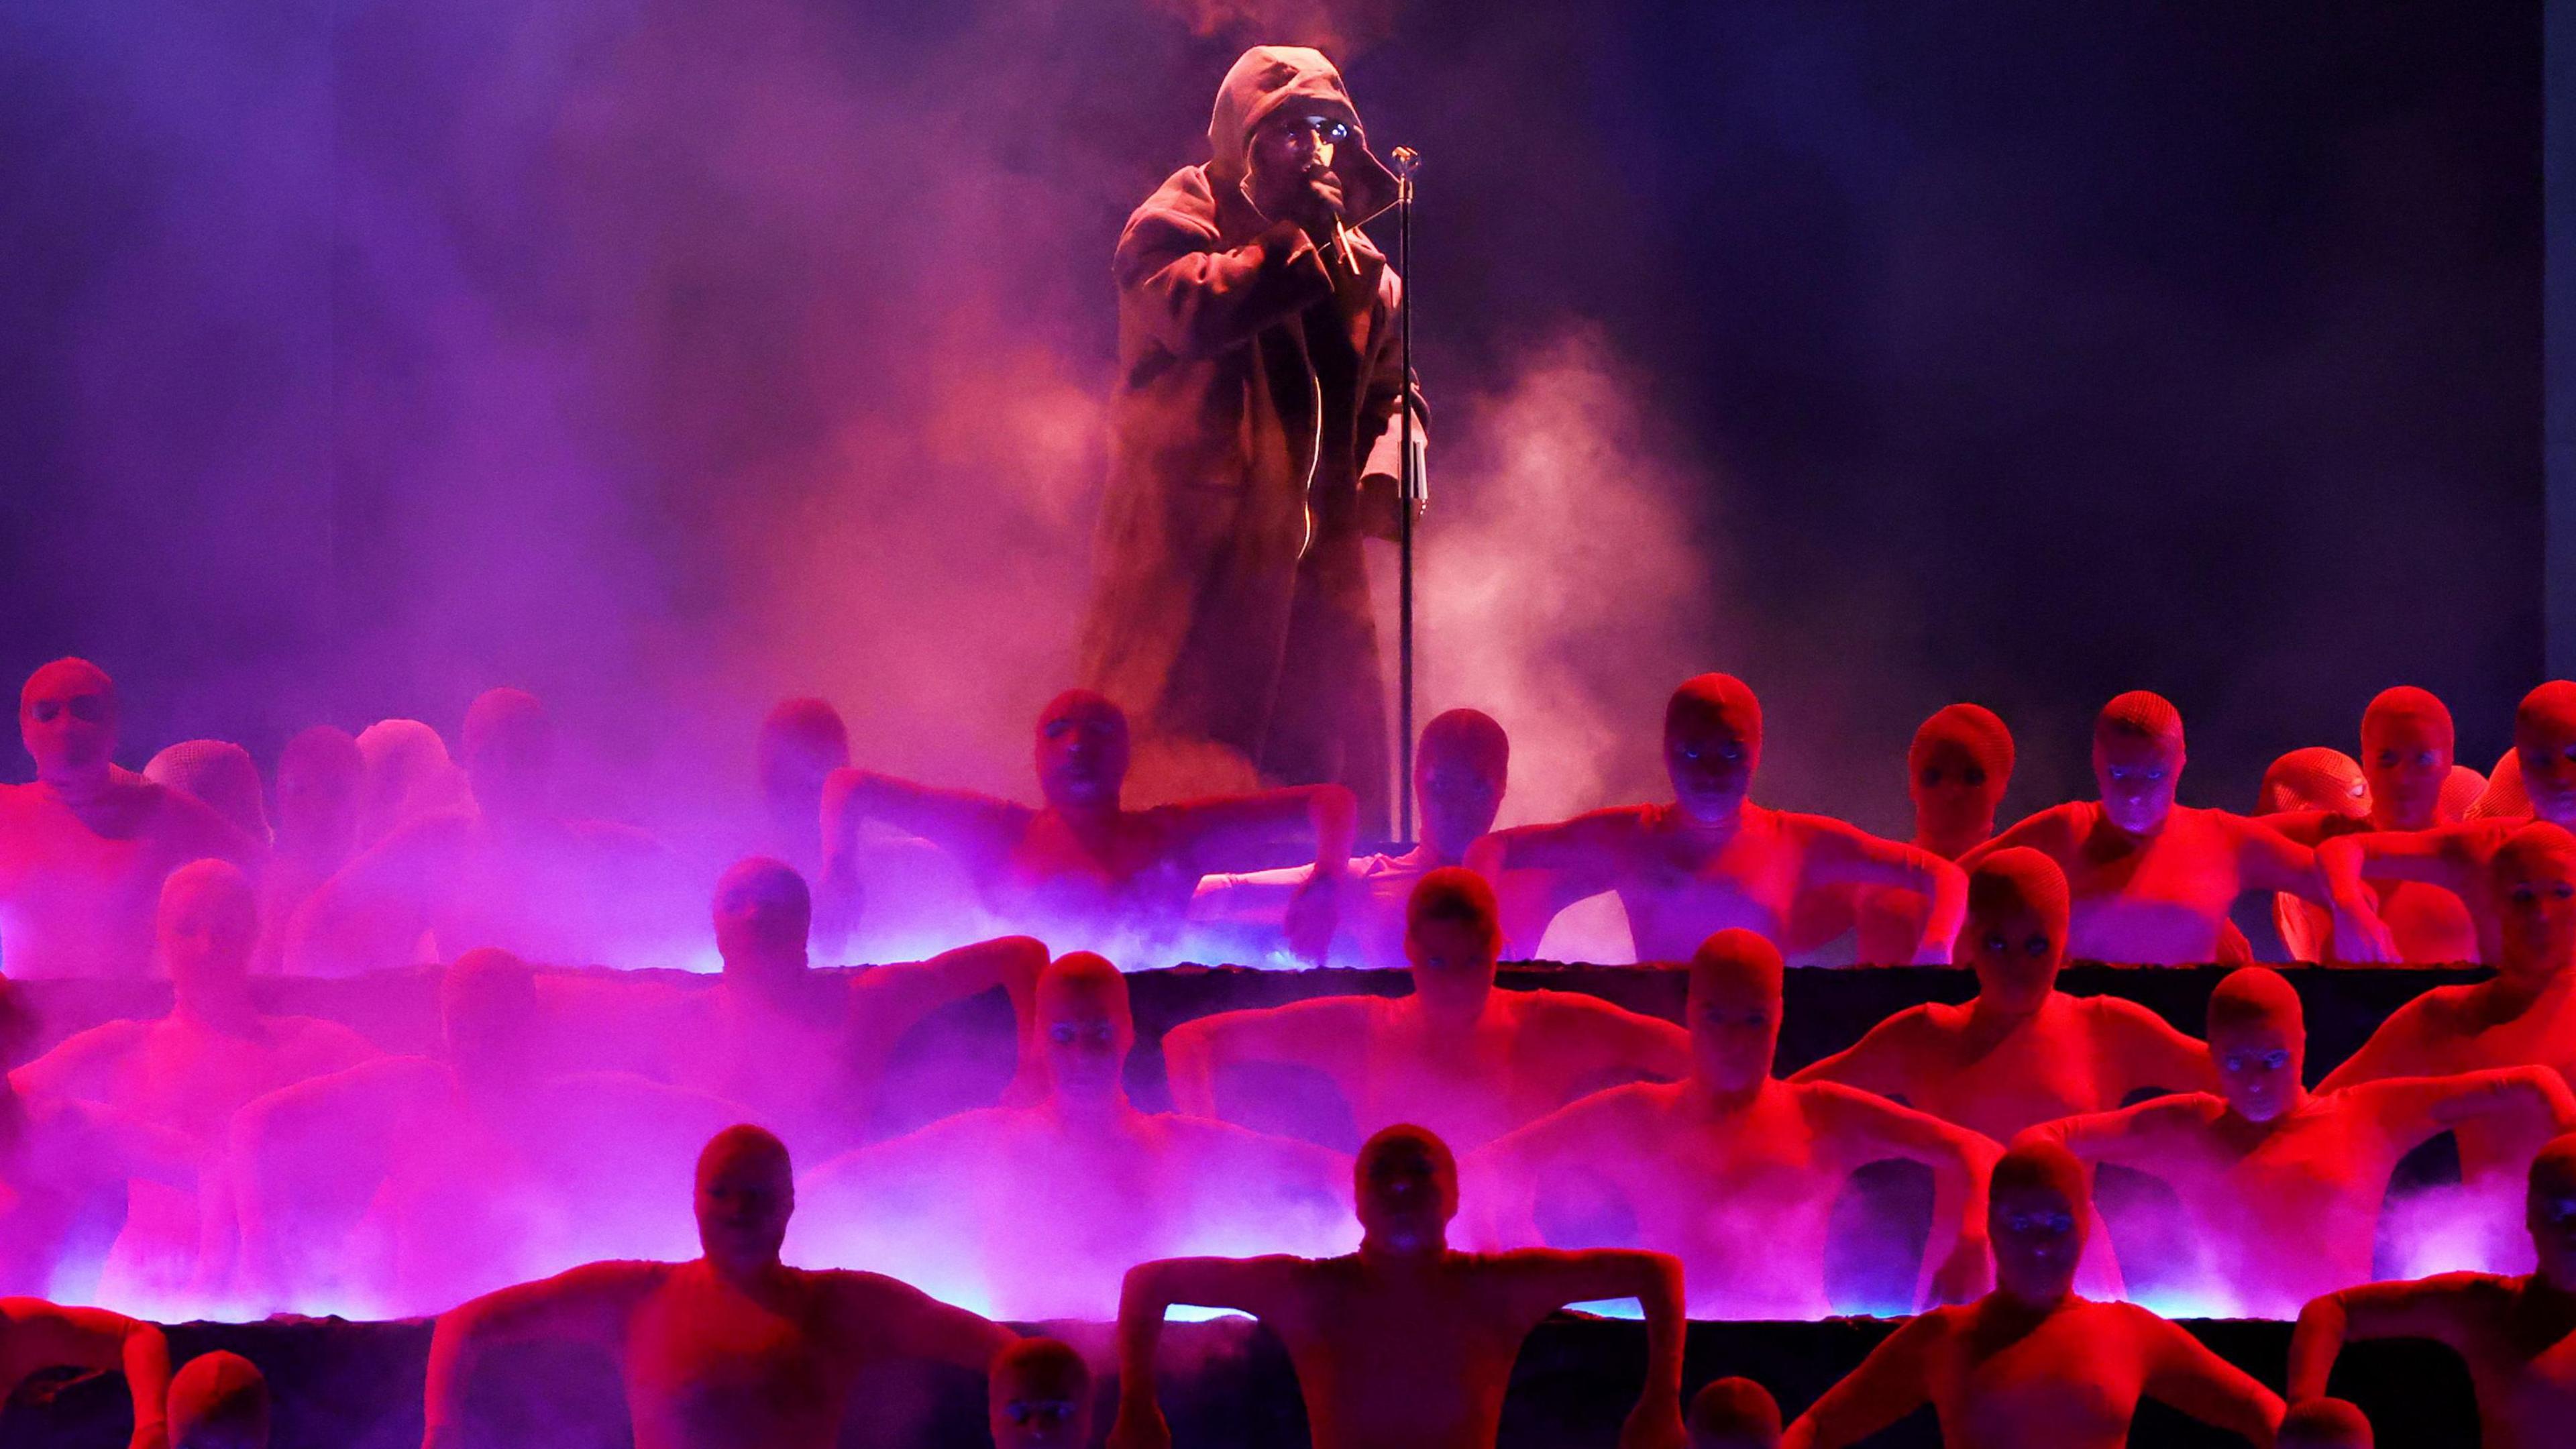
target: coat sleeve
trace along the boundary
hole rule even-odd
[[[1402,477],[1399,466],[1403,434],[1396,421],[1399,404],[1409,408],[1413,416],[1413,467],[1420,498],[1427,497],[1428,412],[1416,377],[1405,373],[1400,342],[1400,310],[1403,304],[1402,282],[1390,267],[1383,275],[1377,305],[1381,315],[1371,334],[1374,342],[1360,423],[1363,462],[1360,476]]]
[[[1263,328],[1283,321],[1333,294],[1332,279],[1311,241],[1293,222],[1280,222],[1233,250],[1218,249],[1219,235],[1204,223],[1171,211],[1148,207],[1131,218],[1118,246],[1114,270],[1128,318],[1163,348],[1186,359],[1210,356],[1247,342]]]

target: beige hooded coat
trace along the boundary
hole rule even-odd
[[[1351,271],[1332,269],[1297,224],[1264,219],[1244,193],[1248,140],[1264,119],[1289,103],[1357,120],[1338,72],[1315,50],[1260,46],[1237,60],[1221,89],[1210,125],[1211,162],[1178,170],[1128,219],[1112,265],[1120,296],[1119,372],[1112,402],[1110,476],[1095,548],[1095,588],[1080,644],[1083,679],[1127,710],[1136,740],[1133,797],[1139,802],[1276,784],[1342,782],[1360,795],[1362,834],[1383,837],[1389,808],[1389,743],[1380,659],[1361,549],[1359,479],[1397,471],[1392,419],[1406,388],[1397,347],[1398,278],[1366,236],[1349,232]],[[1373,216],[1394,199],[1394,180],[1360,142],[1336,154],[1350,221]]]

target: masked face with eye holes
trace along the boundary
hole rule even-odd
[[[1733,820],[1749,796],[1750,783],[1759,764],[1763,725],[1758,701],[1748,686],[1730,676],[1713,674],[1688,680],[1672,696],[1666,712],[1663,743],[1667,772],[1677,805],[1686,817],[1701,824],[1721,824]]]
[[[2548,822],[2534,822],[2515,831],[2499,848],[2489,866],[2489,886],[2495,914],[2500,956],[2496,964],[2500,975],[2534,989],[2544,988],[2562,976],[2576,957],[2576,835]]]
[[[1036,989],[1039,1047],[1055,1098],[1067,1104],[1098,1104],[1124,1100],[1123,1069],[1135,1039],[1126,981],[1113,964],[1093,953],[1073,951],[1045,968]]]
[[[93,787],[106,782],[117,737],[117,708],[113,684],[104,672],[85,660],[67,658],[45,665],[30,676],[22,690],[19,716],[22,742],[36,764],[38,780],[59,787]]]

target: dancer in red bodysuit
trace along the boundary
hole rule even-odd
[[[2305,747],[2284,753],[2268,767],[2260,788],[2255,814],[2289,838],[2313,848],[2335,836],[2369,830],[2372,807],[2368,780],[2357,760],[2330,747]],[[2332,912],[2294,894],[2277,892],[2273,896],[2272,918],[2289,960],[2311,962],[2331,958]]]
[[[1293,949],[1319,960],[1332,934],[1354,826],[1352,797],[1339,785],[1302,786],[1132,810],[1121,805],[1129,748],[1126,719],[1115,704],[1086,691],[1068,691],[1050,704],[1037,723],[1035,755],[1043,807],[1030,806],[969,792],[942,790],[859,769],[834,771],[827,782],[824,809],[826,872],[832,890],[855,894],[850,855],[860,822],[876,818],[929,840],[954,856],[997,917],[1044,935],[1053,929],[1086,938],[1124,929],[1158,945],[1177,927],[1201,878],[1258,855],[1265,844],[1304,825],[1315,843],[1314,870],[1287,910],[1286,931]]]
[[[265,791],[257,766],[245,749],[232,742],[204,739],[182,741],[164,748],[148,761],[142,773],[146,779],[188,795],[212,809],[246,839],[264,850],[273,837],[264,806]]]
[[[2294,1402],[2324,1394],[2332,1365],[2346,1341],[2395,1337],[2427,1339],[2447,1345],[2465,1361],[2474,1387],[2484,1449],[2535,1449],[2564,1443],[2576,1410],[2576,1138],[2558,1137],[2531,1160],[2523,1216],[2538,1261],[2535,1272],[2518,1276],[2457,1272],[2409,1282],[2378,1283],[2342,1289],[2313,1300],[2301,1311],[2290,1347],[2288,1387]]]
[[[387,1316],[433,1312],[464,1297],[598,1256],[667,1254],[686,1241],[685,1222],[653,1187],[684,1168],[695,1145],[741,1113],[732,1103],[622,1073],[552,1070],[540,1051],[548,1019],[532,969],[503,951],[469,950],[447,969],[440,984],[442,1043],[437,1056],[384,1057],[257,1098],[234,1115],[228,1164],[241,1217],[241,1293],[260,1309],[326,1303],[356,1313]]]
[[[14,978],[144,976],[150,972],[154,914],[164,878],[188,861],[212,856],[255,868],[260,848],[200,801],[112,764],[118,721],[115,688],[105,673],[83,659],[63,659],[36,670],[21,692],[19,719],[22,741],[38,767],[34,783],[0,787],[0,971]]]
[[[2548,822],[2527,822],[2514,829],[2486,860],[2487,885],[2471,894],[2488,902],[2494,929],[2496,975],[2472,984],[2435,987],[2396,1010],[2353,1055],[2330,1072],[2319,1089],[2330,1091],[2392,1077],[2442,1076],[2493,1068],[2538,1064],[2566,1077],[2576,1072],[2576,958],[2576,835]],[[2527,1125],[2501,1132],[2481,1122],[2461,1124],[2457,1134],[2464,1178],[2514,1188],[2514,1169],[2537,1144]]]
[[[277,814],[274,847],[260,876],[260,941],[254,957],[256,971],[266,975],[283,971],[286,932],[294,914],[313,893],[355,856],[365,788],[365,760],[352,736],[331,726],[314,726],[291,738],[281,755],[276,778]]]
[[[1961,861],[1971,868],[1983,853],[2011,846],[2031,846],[2057,861],[2067,877],[2073,902],[2069,957],[2137,964],[2191,964],[2219,959],[2230,907],[2245,890],[2287,891],[2322,903],[2327,898],[2311,852],[2261,821],[2218,810],[2179,806],[2174,795],[2186,759],[2182,720],[2169,701],[2138,690],[2113,699],[2097,717],[2092,754],[2100,799],[2061,804],[2024,819]],[[2352,907],[2367,919],[2366,902]]]
[[[503,688],[479,695],[465,716],[464,754],[476,809],[426,815],[406,823],[363,852],[312,894],[289,927],[285,961],[296,974],[334,975],[410,963],[423,931],[433,932],[443,953],[490,946],[548,964],[643,964],[636,957],[665,949],[685,932],[680,917],[664,908],[679,889],[671,853],[649,835],[628,825],[566,817],[554,805],[556,734],[542,702],[524,691]]]
[[[1173,1101],[1183,1113],[1227,1116],[1217,1088],[1225,1067],[1242,1062],[1287,1062],[1320,1070],[1339,1088],[1362,1135],[1399,1121],[1416,1121],[1471,1150],[1612,1080],[1679,1077],[1689,1066],[1689,1038],[1683,1029],[1585,994],[1552,990],[1506,991],[1494,987],[1500,933],[1492,890],[1475,872],[1449,866],[1426,873],[1411,896],[1407,939],[1415,991],[1407,997],[1335,996],[1201,1017],[1172,1027],[1161,1043]]]
[[[73,1368],[95,1372],[122,1372],[127,1380],[135,1423],[128,1449],[164,1449],[167,1444],[166,1407],[171,1385],[166,1338],[156,1326],[101,1309],[65,1307],[31,1297],[0,1297],[0,1410],[28,1379],[47,1370]]]
[[[1042,1336],[1015,1340],[996,1355],[988,1377],[988,1426],[995,1449],[1089,1449],[1092,1418],[1093,1377],[1081,1354],[1060,1340]]]
[[[1174,1259],[1140,1265],[1126,1275],[1119,1316],[1121,1402],[1109,1449],[1169,1449],[1171,1438],[1155,1399],[1155,1352],[1164,1315],[1173,1304],[1228,1308],[1253,1315],[1281,1339],[1297,1374],[1315,1449],[1400,1445],[1415,1449],[1493,1449],[1513,1363],[1527,1334],[1546,1316],[1569,1303],[1636,1298],[1646,1314],[1648,1361],[1645,1388],[1620,1434],[1621,1449],[1686,1449],[1679,1395],[1684,1330],[1682,1268],[1665,1254],[1628,1251],[1461,1253],[1449,1249],[1446,1228],[1458,1209],[1457,1167],[1445,1145],[1421,1128],[1397,1124],[1364,1144],[1355,1168],[1356,1207],[1364,1235],[1357,1254],[1322,1260],[1288,1257]]]
[[[1917,893],[1930,902],[1919,936],[1898,960],[1946,965],[1964,906],[1964,877],[1953,864],[1920,847],[1883,840],[1834,819],[1755,806],[1747,797],[1760,757],[1762,730],[1759,702],[1747,686],[1730,676],[1711,674],[1688,680],[1671,697],[1664,724],[1664,754],[1675,803],[1597,810],[1558,824],[1516,827],[1491,834],[1469,852],[1468,864],[1492,880],[1505,870],[1529,868],[1558,872],[1572,898],[1615,890],[1627,912],[1638,960],[1679,961],[1714,931],[1738,926],[1786,941],[1802,902],[1834,887],[1884,886]]]
[[[1679,1257],[1689,1274],[1693,1317],[1807,1319],[1825,1316],[1825,1234],[1832,1206],[1853,1170],[1869,1162],[1898,1157],[1929,1166],[1935,1181],[1933,1222],[1917,1293],[1931,1301],[1964,1302],[1989,1286],[1981,1187],[2000,1146],[1974,1133],[1840,1084],[1784,1082],[1770,1075],[1780,1025],[1782,970],[1778,949],[1754,932],[1718,932],[1695,953],[1690,968],[1691,1075],[1683,1082],[1624,1085],[1590,1096],[1489,1144],[1469,1158],[1470,1207],[1502,1244],[1538,1242],[1538,1206],[1572,1185],[1613,1195],[1635,1218],[1639,1243]]]
[[[2474,929],[2478,960],[2496,962],[2498,903],[2487,894],[2489,864],[2498,847],[2524,822],[2520,817],[2472,813],[2472,817],[2451,824],[2428,819],[2422,826],[2386,829],[2329,840],[2318,849],[2319,867],[2338,902],[2351,903],[2370,899],[2369,883],[2400,882],[2433,886],[2463,902]],[[2565,827],[2576,827],[2576,682],[2550,681],[2528,693],[2517,710],[2513,756],[2532,817]],[[2383,930],[2372,937],[2366,960],[2423,960],[2406,954],[2406,942]],[[2442,943],[2446,951],[2465,942],[2451,939]]]
[[[260,1095],[382,1055],[367,1039],[335,1021],[260,1013],[251,997],[249,971],[257,924],[255,892],[246,876],[229,862],[203,859],[174,871],[164,885],[157,919],[159,954],[173,982],[173,1007],[160,1019],[115,1021],[77,1033],[10,1075],[12,1086],[34,1097],[99,1103],[127,1122],[146,1124],[181,1141],[201,1171],[201,1191],[144,1178],[129,1184],[126,1223],[109,1254],[101,1291],[123,1305],[151,1304],[155,1312],[174,1310],[173,1296],[195,1283],[220,1282],[231,1266],[233,1212],[219,1168],[231,1113]]]
[[[1994,1166],[1988,1209],[1997,1289],[1973,1304],[1933,1309],[1904,1324],[1787,1430],[1783,1449],[1836,1449],[1858,1443],[1929,1401],[1938,1414],[1943,1442],[1956,1449],[2116,1449],[2128,1443],[2131,1421],[2141,1398],[2153,1398],[2266,1447],[2282,1414],[2281,1400],[2175,1326],[2136,1304],[2092,1302],[2073,1292],[2074,1273],[2092,1226],[2082,1165],[2055,1144],[2032,1143],[2015,1147]]]
[[[971,1302],[1010,1320],[1103,1319],[1115,1311],[1114,1284],[1140,1261],[1258,1243],[1278,1251],[1330,1251],[1347,1245],[1339,1196],[1350,1162],[1340,1153],[1203,1118],[1138,1111],[1127,1098],[1122,1072],[1135,1038],[1125,978],[1103,957],[1077,951],[1048,966],[1038,985],[1036,1051],[1045,1094],[1030,1105],[968,1111],[824,1163],[801,1183],[800,1255],[813,1262],[877,1263],[949,1300]]]
[[[811,971],[807,954],[812,902],[802,878],[783,861],[754,856],[733,865],[717,883],[711,910],[722,975],[714,992],[673,992],[656,1004],[673,1018],[665,1029],[659,1076],[734,1104],[779,1132],[799,1151],[820,1158],[863,1142],[905,1034],[936,1011],[999,986],[1012,1001],[1018,1078],[1005,1096],[1024,1099],[1042,1089],[1031,1055],[1034,990],[1049,957],[1045,945],[1030,937],[1005,937],[955,948],[925,961],[872,965],[845,980]]]
[[[1782,1417],[1773,1397],[1760,1385],[1747,1378],[1733,1377],[1710,1381],[1693,1398],[1686,1417],[1690,1449],[1779,1449],[1783,1435]]]
[[[272,1403],[264,1377],[248,1359],[228,1351],[214,1351],[192,1358],[170,1382],[168,1415],[169,1449],[269,1449]]]
[[[1980,859],[1970,876],[1968,919],[1958,949],[1977,972],[1980,993],[1966,1005],[1924,1004],[1905,1009],[1871,1029],[1858,1044],[1799,1071],[1791,1081],[1834,1081],[1872,1091],[2001,1142],[2044,1120],[2117,1108],[2143,1089],[2206,1092],[2218,1086],[2207,1048],[2141,1005],[2115,997],[2074,997],[2053,989],[2068,938],[2069,902],[2065,881],[2055,862],[2033,849],[2004,848]]]
[[[1500,724],[1478,710],[1454,709],[1433,718],[1422,730],[1413,782],[1419,807],[1421,842],[1403,856],[1376,855],[1352,861],[1341,907],[1332,963],[1381,969],[1404,969],[1405,908],[1416,883],[1430,870],[1463,864],[1467,849],[1490,831],[1503,800],[1508,779],[1509,741]],[[1190,912],[1195,921],[1261,923],[1273,931],[1312,872],[1307,866],[1236,875],[1210,876],[1202,881]],[[1534,951],[1555,913],[1576,899],[1549,872],[1508,871],[1496,885],[1507,959],[1525,959]]]
[[[2024,1132],[2021,1140],[2060,1142],[2088,1163],[2112,1162],[2163,1179],[2176,1192],[2204,1256],[2198,1292],[2245,1315],[2289,1317],[2312,1296],[2367,1277],[2389,1175],[2405,1154],[2442,1131],[2483,1117],[2530,1123],[2544,1135],[2576,1127],[2576,1097],[2554,1071],[2525,1067],[2434,1077],[2393,1078],[2312,1094],[2302,1084],[2305,1037],[2300,1000],[2284,978],[2266,968],[2248,966],[2223,979],[2209,1002],[2208,1037],[2224,1093],[2171,1096],[2114,1112],[2068,1118]]]
[[[854,1378],[873,1364],[895,1358],[924,1358],[984,1372],[1013,1335],[1006,1329],[875,1273],[789,1268],[779,1255],[795,1199],[789,1155],[776,1138],[754,1126],[719,1132],[700,1155],[694,1205],[704,1255],[690,1262],[600,1262],[485,1295],[439,1315],[427,1372],[423,1449],[462,1449],[469,1385],[478,1360],[514,1342],[586,1343],[613,1357],[623,1381],[637,1449],[831,1449],[838,1441]]]

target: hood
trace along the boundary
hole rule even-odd
[[[1293,102],[1347,119],[1356,134],[1356,143],[1347,148],[1349,160],[1337,159],[1336,171],[1344,184],[1347,223],[1360,226],[1393,204],[1397,194],[1396,177],[1367,147],[1365,132],[1338,70],[1318,51],[1307,47],[1259,46],[1246,51],[1231,67],[1220,88],[1210,122],[1211,174],[1221,187],[1233,188],[1248,175],[1248,138],[1276,109]]]

